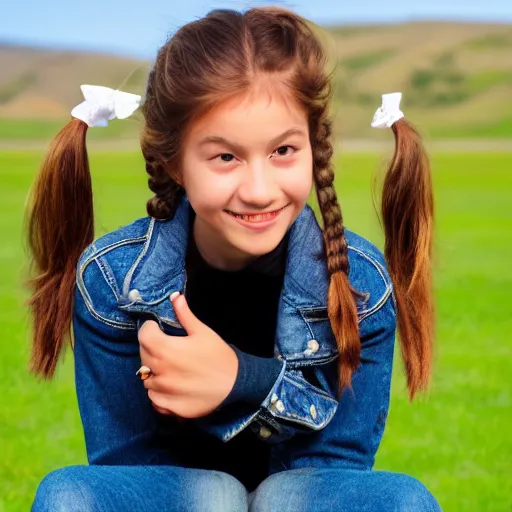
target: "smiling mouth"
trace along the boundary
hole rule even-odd
[[[244,221],[257,223],[258,222],[263,222],[271,220],[277,216],[286,206],[275,211],[256,214],[240,214],[233,212],[229,210],[224,210],[229,214]]]

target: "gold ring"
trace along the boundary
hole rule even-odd
[[[144,381],[152,375],[153,375],[153,372],[149,367],[142,365],[136,373],[136,375],[140,375],[140,379]]]

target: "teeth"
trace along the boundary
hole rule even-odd
[[[278,212],[273,212],[265,214],[260,214],[248,216],[249,215],[243,215],[230,212],[232,215],[245,221],[250,222],[261,222],[269,220],[273,218],[277,215]]]

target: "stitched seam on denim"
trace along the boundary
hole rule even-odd
[[[296,414],[292,413],[286,413],[286,416],[284,416],[280,413],[276,413],[272,411],[270,411],[274,417],[278,418],[292,422],[309,427],[313,430],[319,430],[323,428],[330,420],[333,417],[338,405],[337,402],[333,401],[335,406],[329,412],[326,416],[323,421],[317,424],[312,419],[308,421],[305,416],[300,416]]]
[[[83,279],[83,274],[88,266],[91,262],[97,260],[90,260],[83,266],[81,274],[77,277],[77,285],[79,290],[81,294],[87,309],[92,316],[103,323],[112,327],[117,328],[128,330],[132,330],[135,326],[135,323],[131,324],[108,319],[99,314],[93,307],[92,300],[88,292]]]
[[[321,390],[304,379],[304,385],[302,382],[294,380],[290,376],[285,375],[283,379],[287,381],[291,384],[300,389],[304,389],[310,391],[334,404],[338,402],[331,397],[325,392]]]
[[[274,417],[285,420],[302,425],[306,426],[315,430],[322,427],[323,423],[317,424],[312,420],[308,421],[305,417],[292,413],[286,413],[286,416],[281,413],[270,412]]]
[[[87,300],[92,305],[92,300],[85,286],[83,278],[83,274],[86,268],[92,259],[88,258],[80,267],[77,273],[76,278],[76,283],[81,293],[85,303],[87,304]],[[96,249],[94,243],[90,245],[93,249],[92,253],[93,255]]]
[[[370,316],[381,308],[390,294],[392,289],[392,285],[388,281],[385,276],[382,266],[378,262],[362,251],[352,246],[347,246],[359,254],[373,264],[379,273],[383,281],[386,286],[386,289],[382,297],[378,300],[376,304],[369,309],[361,311],[361,316],[358,320],[358,323],[360,323],[366,318]]]
[[[122,294],[127,294],[129,290],[129,286],[134,273],[137,267],[144,256],[147,252],[151,241],[155,220],[154,218],[151,218],[145,237],[146,238],[146,242],[141,252],[138,256],[126,275],[123,284]]]
[[[304,318],[304,316],[301,311],[305,307],[299,306],[287,299],[287,298],[284,294],[281,298],[287,305],[296,310],[297,310],[300,316],[306,325],[311,335],[311,338],[314,338],[314,335],[309,325],[310,322]],[[306,306],[305,308],[310,309],[316,308],[317,309],[322,309],[325,307],[323,306]]]
[[[117,241],[104,247],[100,249],[96,252],[91,253],[91,254],[81,265],[80,269],[81,273],[89,263],[93,260],[120,246],[141,242],[146,240],[146,236],[141,236],[143,237],[128,238]]]
[[[179,322],[175,321],[168,317],[160,316],[155,313],[149,312],[154,315],[156,319],[165,323],[171,326],[179,329],[183,329],[183,326]],[[133,301],[128,304],[118,304],[118,308],[121,310],[127,310],[130,312],[127,308],[131,308],[138,303]],[[154,303],[146,303],[145,301],[144,305],[151,305]],[[140,310],[136,310],[135,313],[140,313]],[[143,313],[147,313],[146,311],[142,311]],[[157,302],[162,302],[161,300]]]
[[[140,241],[145,240],[145,237],[138,237],[136,238],[124,239],[109,245],[101,249],[96,252],[96,248],[95,243],[91,244],[94,249],[90,256],[81,264],[78,270],[76,280],[78,285],[81,290],[84,300],[88,300],[92,308],[92,300],[86,288],[84,281],[83,276],[88,266],[91,262],[96,260],[97,258],[118,247],[132,243],[136,243]]]
[[[367,314],[366,314],[361,317],[358,322],[360,324],[362,321],[371,316],[376,312],[381,309],[391,294],[392,288],[388,286],[385,293],[381,299],[369,310],[368,309]]]
[[[112,271],[107,261],[101,257],[97,257],[95,260],[105,280],[111,289],[115,296],[117,302],[119,299],[119,295],[118,291],[117,284]]]
[[[308,422],[305,418],[298,416],[292,416],[291,414],[288,416],[281,419],[283,419],[291,421],[298,424],[307,426],[315,430],[319,430],[323,428],[330,420],[333,417],[337,407],[334,407],[332,412],[330,411],[326,416],[322,422],[316,423],[312,420]],[[281,414],[276,414],[276,417],[281,417]]]
[[[123,323],[108,319],[104,317],[95,311],[89,303],[87,299],[85,298],[81,288],[79,286],[79,290],[82,295],[85,304],[87,309],[92,316],[102,323],[111,327],[116,328],[127,330],[132,330],[135,328],[135,324]]]
[[[135,321],[133,324],[128,323],[124,323],[113,320],[108,319],[104,317],[98,313],[94,310],[89,308],[88,304],[87,307],[92,315],[98,320],[107,325],[111,327],[116,328],[127,330],[134,330],[136,327]]]
[[[288,355],[285,359],[291,370],[292,369],[317,366],[329,363],[339,357],[339,353],[329,356],[324,356],[316,358],[310,355],[305,357],[298,357],[304,354],[302,353]],[[297,359],[292,359],[293,357],[297,357]]]
[[[389,284],[388,281],[385,276],[384,269],[378,261],[373,258],[369,255],[354,246],[349,245],[347,246],[350,250],[351,249],[359,254],[372,263],[377,269],[385,283],[387,285]]]
[[[157,305],[169,299],[169,294],[168,292],[163,295],[163,296],[156,299],[152,301],[131,301],[130,303],[126,304],[122,304],[118,307],[123,308],[127,308],[140,303],[146,306],[150,306]]]

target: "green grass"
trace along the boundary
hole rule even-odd
[[[512,506],[511,451],[511,388],[512,276],[510,269],[512,214],[512,154],[442,154],[433,159],[437,215],[435,288],[438,314],[438,344],[433,385],[429,397],[408,404],[398,349],[389,421],[377,459],[376,468],[411,474],[421,480],[438,498],[445,511],[510,511]],[[26,267],[22,242],[22,212],[27,193],[40,159],[39,152],[2,152],[0,156],[1,179],[0,226],[2,241],[0,249],[0,350],[2,364],[0,426],[0,511],[28,511],[39,480],[51,470],[65,465],[86,463],[85,452],[73,384],[72,360],[70,352],[52,383],[40,383],[26,371],[29,348],[29,333],[24,291],[21,284]],[[96,153],[91,157],[96,206],[98,235],[144,215],[145,202],[149,195],[141,156],[133,153]],[[370,190],[372,174],[382,162],[382,156],[375,154],[346,154],[340,159],[337,186],[347,226],[382,246],[382,236],[373,209]]]
[[[512,114],[505,114],[503,117],[491,122],[482,123],[477,125],[469,124],[460,124],[455,121],[451,124],[430,126],[428,131],[431,139],[491,139],[495,138],[502,139],[512,139]]]

